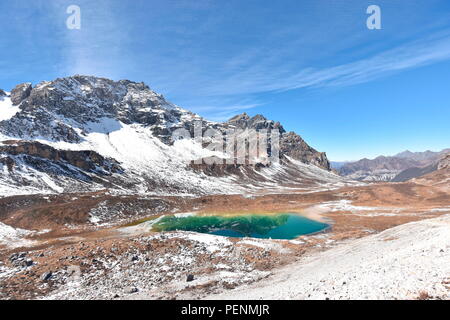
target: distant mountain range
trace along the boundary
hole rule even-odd
[[[338,163],[331,162],[333,168],[341,175],[351,179],[362,181],[385,181],[400,182],[424,175],[437,170],[439,160],[447,154],[450,153],[450,149],[446,149],[439,152],[428,151],[422,152],[417,152],[405,151],[393,156],[380,156],[374,159],[363,159],[354,162]]]
[[[431,186],[433,187],[437,187],[445,192],[450,192],[450,154],[447,154],[440,159],[437,164],[437,169],[429,173],[415,178],[410,180],[418,184]],[[448,202],[448,196],[443,195],[443,198]]]

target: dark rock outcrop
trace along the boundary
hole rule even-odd
[[[269,120],[262,115],[258,114],[253,117],[248,116],[245,112],[232,118],[228,120],[225,124],[229,126],[233,126],[239,129],[251,129],[260,130],[267,129],[268,131],[273,130],[278,130],[282,134],[286,132],[280,123],[272,120]]]
[[[6,154],[7,156],[0,160],[3,163],[8,166],[8,171],[13,171],[14,165],[14,160],[10,157],[22,155],[45,159],[56,162],[62,162],[67,163],[85,171],[92,172],[117,173],[121,172],[122,170],[118,162],[112,159],[107,159],[94,151],[81,151],[59,150],[47,145],[38,142],[18,141],[4,141],[2,146],[0,144],[0,154]]]
[[[439,161],[438,166],[438,170],[450,169],[450,154],[447,154]]]
[[[281,136],[280,143],[280,155],[286,155],[292,158],[300,161],[304,163],[312,164],[322,168],[330,171],[331,169],[330,163],[325,153],[317,151],[308,145],[300,136],[293,132],[289,132]]]
[[[46,272],[41,275],[41,280],[44,282],[48,281],[53,275],[54,274],[50,271],[48,272]]]
[[[188,282],[191,282],[195,280],[195,279],[194,275],[190,274],[188,274],[186,278],[187,283]]]
[[[20,84],[15,87],[11,92],[11,100],[13,104],[14,105],[18,105],[27,98],[29,97],[32,90],[32,86],[31,83],[23,83],[25,84]]]
[[[14,172],[15,162],[11,157],[7,156],[6,157],[0,158],[0,163],[6,166],[8,170],[8,172]]]
[[[1,89],[0,90],[0,98],[3,97],[7,95],[5,91]]]

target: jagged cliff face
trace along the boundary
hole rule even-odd
[[[280,123],[267,119],[262,115],[258,115],[251,117],[244,113],[234,117],[227,121],[225,125],[230,125],[242,129],[250,129],[261,130],[266,129],[269,133],[273,130],[279,131],[280,135],[279,146],[281,159],[283,160],[284,155],[300,161],[304,163],[311,164],[326,170],[330,170],[330,163],[325,154],[317,151],[308,145],[299,135],[294,132],[287,132]]]
[[[339,181],[338,177],[321,169],[330,170],[330,165],[325,154],[315,151],[299,136],[292,132],[286,132],[280,123],[269,120],[260,115],[251,118],[245,114],[237,116],[224,123],[210,122],[169,102],[144,84],[126,80],[118,81],[86,76],[75,76],[40,83],[34,87],[28,83],[18,85],[9,94],[0,90],[0,190],[6,190],[3,195],[25,188],[30,193],[53,191],[64,192],[112,188],[121,192],[212,193],[241,192],[243,188],[298,182],[307,176],[309,181],[313,181],[316,172],[320,183]],[[175,130],[184,129],[192,135],[197,122],[201,122],[203,131],[213,129],[223,133],[230,129],[250,129],[276,131],[280,133],[280,147],[281,167],[268,163],[246,167],[234,166],[232,170],[212,170],[206,166],[191,166],[189,161],[201,158],[226,156],[219,152],[204,149],[205,145],[192,139],[182,140],[174,139],[172,135]]]
[[[439,161],[438,166],[438,170],[443,170],[445,169],[450,170],[450,153],[446,155]]]
[[[85,151],[59,150],[47,145],[38,142],[24,141],[3,141],[0,147],[0,153],[7,154],[12,157],[21,157],[26,160],[33,161],[32,159],[39,159],[37,158],[48,160],[55,164],[57,163],[69,165],[88,172],[95,172],[99,174],[106,175],[116,172],[120,172],[122,171],[119,164],[113,159],[106,159],[94,151],[89,150]],[[14,172],[15,163],[14,159],[10,158],[7,162],[12,164],[8,168],[9,172]]]
[[[23,138],[31,138],[42,137],[56,141],[75,143],[81,142],[87,134],[96,130],[102,130],[106,133],[115,129],[113,121],[110,127],[97,125],[104,119],[111,119],[119,121],[125,124],[141,124],[152,129],[155,135],[164,137],[170,134],[170,130],[184,126],[183,120],[193,120],[195,115],[166,101],[163,96],[157,94],[151,90],[145,84],[128,81],[114,81],[100,78],[80,76],[76,76],[48,82],[42,82],[32,89],[31,84],[20,84],[10,92],[13,105],[20,105],[21,112],[7,122],[0,124],[0,132],[6,135],[12,135]]]

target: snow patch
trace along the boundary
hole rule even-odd
[[[14,115],[18,113],[20,110],[19,106],[13,106],[11,99],[8,97],[0,97],[0,121],[3,121],[11,119]]]
[[[17,228],[15,228],[0,222],[0,246],[6,246],[11,248],[15,248],[20,247],[32,245],[35,241],[25,239],[23,238],[30,235],[34,232],[31,231]]]

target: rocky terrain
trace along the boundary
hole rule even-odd
[[[259,298],[312,298],[325,299],[368,298],[447,299],[449,294],[447,265],[448,257],[448,223],[450,190],[433,185],[424,185],[410,182],[398,184],[377,184],[362,186],[349,186],[334,190],[304,193],[300,191],[274,194],[244,195],[215,195],[189,198],[179,197],[162,197],[142,199],[135,196],[113,196],[105,194],[51,195],[47,199],[40,196],[22,196],[2,199],[0,250],[0,299],[175,299],[217,297],[237,298],[243,296]],[[187,232],[154,233],[146,226],[149,218],[176,212],[216,212],[220,213],[263,212],[297,212],[332,224],[332,228],[324,233],[302,236],[294,240],[235,239]],[[241,285],[251,285],[256,291],[250,291]],[[377,279],[378,288],[372,289],[373,279]],[[269,292],[264,291],[266,286],[275,289]],[[238,291],[227,291],[235,287]]]
[[[356,241],[339,245],[327,251],[310,255],[294,266],[290,266],[276,271],[272,277],[241,288],[216,295],[209,295],[210,299],[231,299],[236,300],[255,299],[310,299],[317,300],[334,299],[369,299],[373,300],[388,299],[450,299],[450,261],[450,214],[443,217],[402,225]]]

